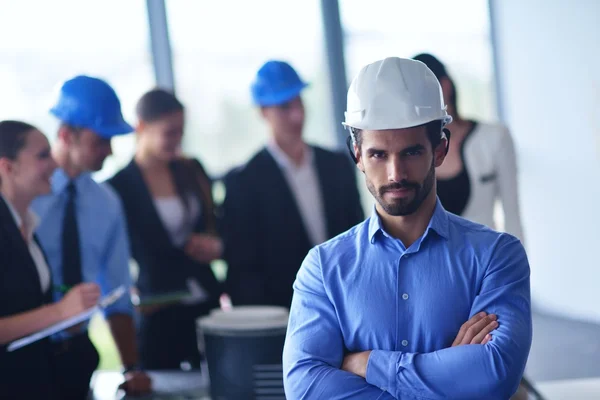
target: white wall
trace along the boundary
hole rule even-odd
[[[497,39],[498,75],[505,120],[515,136],[519,160],[521,200],[525,229],[525,239],[532,270],[532,291],[534,307],[557,314],[600,322],[600,22],[600,0],[490,0],[492,23]]]

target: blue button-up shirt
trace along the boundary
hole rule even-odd
[[[294,285],[294,293],[283,357],[286,395],[291,399],[508,399],[516,390],[523,373],[532,341],[532,325],[530,301],[529,264],[522,244],[514,236],[496,232],[446,212],[438,201],[434,213],[424,234],[407,249],[402,242],[386,233],[376,212],[367,220],[341,235],[311,250],[302,265]],[[497,314],[499,327],[492,332],[492,340],[484,345],[451,346],[462,324],[480,311]],[[340,370],[345,353],[371,350],[365,378]]]
[[[84,282],[96,282],[100,287],[103,296],[120,285],[132,286],[129,268],[130,253],[124,214],[120,200],[117,195],[108,185],[96,183],[88,172],[75,178],[76,195],[75,204],[81,252],[82,276]],[[52,178],[52,192],[35,200],[32,207],[41,220],[36,233],[48,259],[52,272],[54,285],[63,284],[62,263],[62,227],[67,198],[67,186],[70,179],[62,169],[57,169]],[[123,296],[105,310],[105,318],[115,313],[133,315],[133,307],[129,296]],[[64,295],[55,289],[55,300],[59,300]]]

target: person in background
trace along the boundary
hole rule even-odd
[[[47,138],[34,126],[18,121],[0,121],[0,392],[3,398],[18,399],[60,399],[54,379],[55,374],[52,350],[49,339],[43,339],[11,352],[6,351],[10,342],[43,329],[93,307],[99,299],[100,289],[95,283],[82,283],[77,285],[57,303],[53,303],[52,292],[52,277],[43,251],[34,232],[39,220],[30,208],[30,204],[33,199],[50,191],[50,178],[56,167]]]
[[[292,296],[292,284],[303,259],[311,247],[337,235],[363,220],[363,215],[355,175],[347,156],[307,144],[303,139],[305,110],[300,93],[307,85],[290,65],[284,61],[270,60],[260,68],[252,85],[252,96],[271,132],[269,143],[242,166],[228,173],[224,179],[226,194],[223,205],[225,256],[228,266],[226,289],[234,306],[245,304],[262,304],[289,307]]]
[[[121,197],[127,218],[133,258],[137,261],[139,268],[137,287],[141,301],[154,296],[189,290],[193,298],[155,306],[140,307],[139,344],[142,367],[150,369],[173,369],[199,367],[200,359],[196,337],[195,319],[218,307],[221,287],[210,266],[210,262],[221,257],[222,245],[217,235],[217,226],[212,196],[211,181],[198,160],[185,158],[181,154],[181,144],[184,131],[185,110],[182,104],[171,92],[156,88],[143,95],[138,102],[136,110],[139,122],[136,128],[137,144],[134,160],[108,181]]]
[[[457,101],[458,96],[456,86],[448,74],[445,67],[437,58],[430,54],[422,53],[412,58],[424,63],[435,74],[442,88],[444,100],[453,119],[448,128],[452,133],[452,143],[445,161],[436,171],[438,195],[443,205],[448,211],[493,228],[498,229],[494,219],[494,209],[496,201],[500,200],[504,215],[504,230],[524,241],[520,214],[517,173],[517,164],[513,140],[507,128],[498,124],[491,124],[465,119],[459,113]]]
[[[449,132],[445,127],[451,120],[441,96],[441,88],[435,76],[423,63],[414,60],[391,57],[364,66],[353,80],[348,91],[345,124],[350,130],[357,166],[364,175],[367,187],[376,201],[371,217],[345,233],[311,250],[304,261],[294,284],[294,294],[283,355],[284,385],[287,398],[360,399],[489,399],[506,400],[516,392],[532,344],[532,324],[530,290],[530,269],[525,250],[517,238],[447,212],[436,196],[436,168],[443,163],[448,147]]]
[[[51,112],[60,122],[56,143],[53,147],[52,154],[59,167],[53,175],[51,193],[35,200],[32,206],[42,220],[36,232],[47,255],[56,285],[69,287],[82,282],[96,282],[101,288],[103,296],[119,286],[130,287],[129,252],[125,219],[119,198],[110,187],[96,183],[90,173],[100,170],[106,157],[111,154],[110,138],[132,131],[132,127],[123,120],[119,99],[113,89],[102,79],[81,75],[68,80],[61,86],[58,98]],[[56,370],[60,372],[57,383],[62,390],[62,399],[85,399],[89,391],[90,379],[99,362],[99,356],[88,335],[86,323],[78,332],[64,333],[57,336],[53,342]],[[122,386],[128,394],[140,394],[150,392],[151,380],[139,367],[132,307],[130,296],[123,296],[104,311],[123,364],[124,382]],[[56,300],[61,297],[62,293],[56,293]]]

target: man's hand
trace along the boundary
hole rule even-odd
[[[484,312],[480,312],[474,316],[461,326],[457,336],[452,344],[452,347],[461,345],[472,344],[481,344],[483,345],[489,342],[492,338],[490,333],[498,327],[497,316],[493,314],[488,315]]]
[[[142,371],[131,371],[124,374],[125,381],[119,385],[119,389],[123,389],[127,395],[134,396],[139,396],[151,393],[151,379],[147,374]]]
[[[341,369],[359,376],[366,378],[366,374],[367,366],[369,358],[371,351],[362,351],[364,352],[352,353],[345,356],[343,362]]]

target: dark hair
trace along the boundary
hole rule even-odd
[[[14,120],[5,120],[0,122],[0,158],[5,157],[12,160],[16,159],[19,153],[25,145],[28,133],[33,130],[36,130],[37,128],[27,123]]]
[[[156,88],[144,94],[138,101],[136,107],[137,118],[141,121],[149,123],[154,122],[166,115],[176,112],[185,110],[183,104],[176,98],[174,94],[164,89]],[[190,193],[200,196],[194,174],[190,174],[190,169],[185,167],[185,163],[180,160],[175,160],[170,163],[172,175],[177,193],[184,205],[188,213],[190,210],[190,203],[188,197]]]
[[[449,80],[451,84],[452,88],[452,92],[450,98],[450,102],[453,108],[457,111],[457,91],[453,81],[448,74],[444,65],[441,61],[434,56],[428,53],[422,53],[413,57],[413,59],[424,63],[434,74],[439,82],[443,77]]]
[[[443,136],[442,133],[442,121],[436,120],[420,126],[426,126],[427,136],[431,144],[434,150],[440,143]],[[358,148],[360,149],[362,145],[362,130],[354,128],[350,128],[350,129]]]
[[[168,114],[184,110],[183,104],[175,97],[173,93],[163,89],[157,88],[146,93],[137,101],[136,110],[137,116],[141,121],[148,122],[153,122]]]

